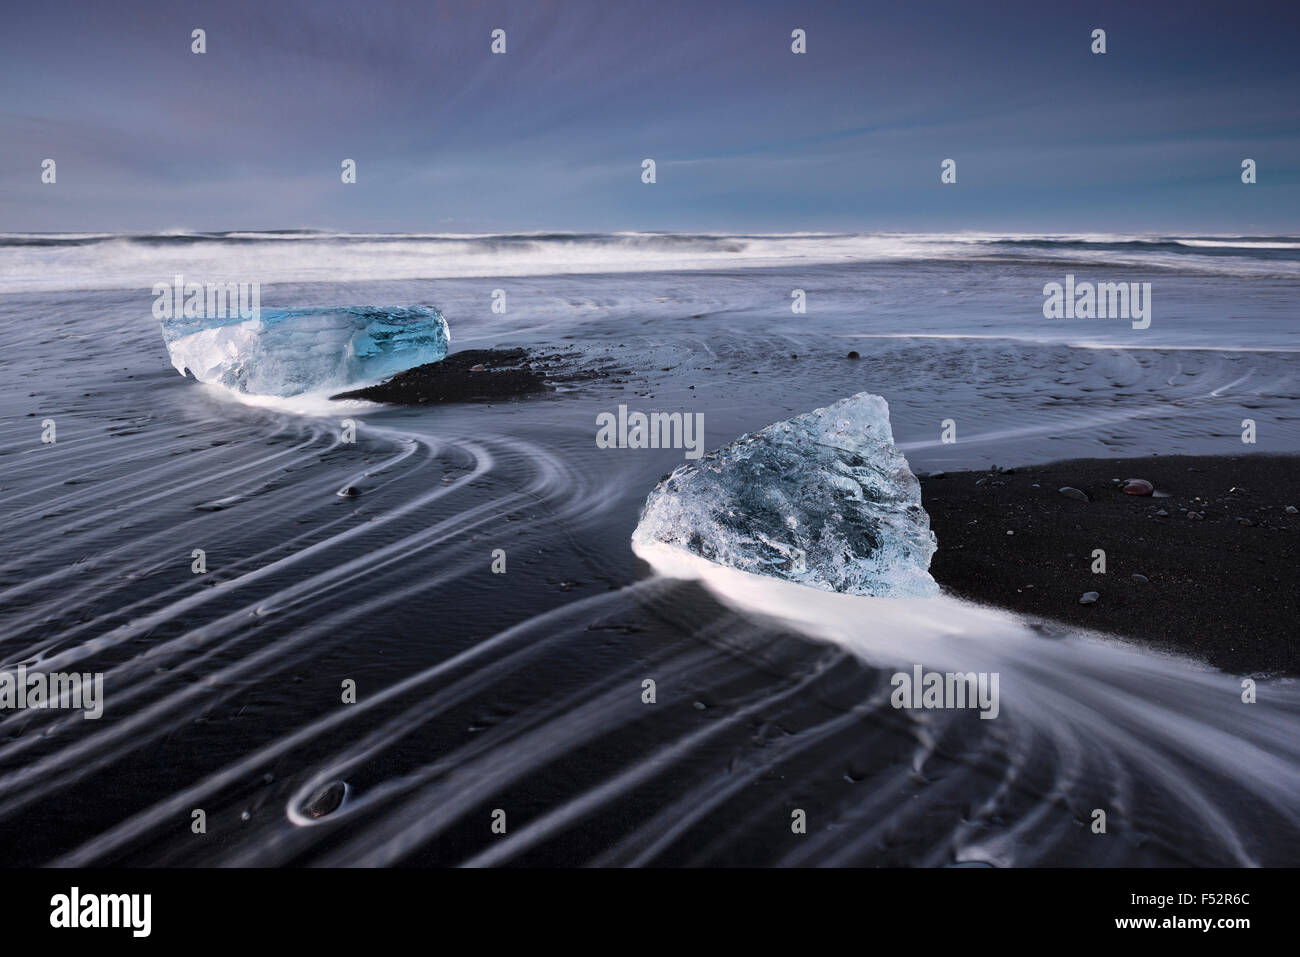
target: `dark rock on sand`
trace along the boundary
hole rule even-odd
[[[1140,496],[1151,496],[1154,491],[1154,487],[1152,483],[1143,479],[1131,479],[1124,481],[1123,490],[1126,494]]]
[[[1247,455],[1230,457],[1161,456],[1137,460],[1081,460],[1018,468],[1015,475],[988,471],[949,472],[945,480],[922,479],[922,501],[939,542],[930,573],[949,592],[1044,619],[1106,632],[1195,657],[1233,673],[1274,672],[1300,674],[1300,590],[1294,587],[1295,568],[1300,567],[1300,516],[1285,510],[1294,501],[1300,456]],[[1191,520],[1154,520],[1150,499],[1126,495],[1111,479],[1119,469],[1145,477],[1165,494],[1168,512]],[[1085,510],[1056,491],[1067,484],[1088,493],[1092,503]],[[1094,548],[1106,551],[1106,574],[1092,574]],[[1080,606],[1079,595],[1094,590],[1104,593],[1104,601]],[[1236,486],[1230,509],[1212,506]],[[1005,484],[975,483],[996,474]],[[1254,525],[1239,524],[1237,517],[1248,517]]]
[[[551,391],[553,382],[567,382],[609,376],[608,370],[577,369],[568,361],[576,357],[572,354],[541,355],[519,348],[467,350],[449,355],[445,359],[406,370],[378,384],[333,395],[333,399],[356,399],[408,405],[438,403],[503,400],[535,395]]]
[[[1059,489],[1059,493],[1067,497],[1086,502],[1090,501],[1086,493],[1076,488],[1068,486],[1064,486]]]
[[[334,812],[341,806],[347,791],[347,783],[340,781],[333,781],[316,791],[304,806],[303,811],[312,818],[319,818]]]

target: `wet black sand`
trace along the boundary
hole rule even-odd
[[[1300,456],[1245,455],[1228,457],[1178,456],[1125,459],[1083,459],[998,471],[940,473],[922,478],[923,501],[940,544],[930,570],[945,589],[967,598],[1134,639],[1188,655],[1233,673],[1300,673],[1300,514],[1286,513],[1286,506],[1300,507]],[[1168,498],[1126,495],[1113,479],[1145,478]],[[1092,573],[1094,548],[1105,550],[1106,573]],[[1063,485],[1079,489],[1091,499],[1086,503],[1058,492]],[[1094,604],[1079,603],[1085,592],[1099,593]]]

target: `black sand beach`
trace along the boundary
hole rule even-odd
[[[300,262],[341,277],[372,239],[154,239],[0,247],[9,262],[31,258],[69,287],[0,297],[12,374],[0,380],[6,422],[0,621],[6,663],[105,677],[102,720],[47,708],[5,714],[0,744],[0,823],[12,864],[82,866],[946,866],[1272,866],[1300,860],[1300,684],[1260,679],[1258,709],[1240,706],[1240,677],[1146,653],[1148,641],[1252,672],[1288,663],[1285,543],[1287,459],[1268,470],[1233,434],[1244,417],[1257,419],[1261,455],[1300,453],[1294,350],[1268,352],[1291,326],[1292,296],[1254,278],[1181,274],[1137,347],[1079,347],[1047,336],[1118,336],[1117,326],[1026,328],[1022,312],[1046,281],[1097,253],[1096,244],[1040,243],[1051,263],[1012,266],[1020,241],[977,263],[986,246],[961,247],[950,262],[811,264],[826,238],[794,240],[788,266],[532,276],[511,284],[510,313],[487,308],[493,286],[436,239],[398,238],[383,247],[469,278],[395,279],[386,275],[345,287],[293,279]],[[789,618],[702,581],[660,576],[630,546],[650,489],[685,461],[687,448],[604,448],[596,442],[599,415],[618,411],[703,413],[705,449],[864,391],[887,398],[892,435],[915,472],[949,471],[924,489],[940,542],[937,578],[998,611],[940,599],[929,612],[816,593]],[[250,260],[249,242],[277,285],[267,308],[346,303],[432,303],[448,317],[458,353],[380,385],[415,401],[359,408],[323,398],[367,383],[316,363],[308,340],[265,356],[286,376],[328,372],[328,387],[297,397],[256,396],[184,379],[139,293],[79,290],[80,277],[106,271],[147,290],[161,254],[179,271],[220,275]],[[970,709],[895,709],[890,678],[915,667],[1000,674],[1000,715],[987,721]],[[649,246],[714,256],[753,239],[595,237],[582,256],[616,253],[638,267]],[[528,239],[522,252],[493,238],[473,241],[474,257],[500,256],[501,271],[537,272],[536,254],[570,258],[574,239]],[[1107,485],[1137,474],[1175,497],[1127,500]],[[1101,457],[1112,461],[989,476],[990,467]],[[1248,311],[1229,352],[1184,347],[1223,340],[1222,316]],[[1205,520],[1147,518],[1151,505],[1177,514],[1201,495]],[[1227,525],[1229,488],[1245,487],[1241,515],[1263,526]],[[511,370],[536,374],[549,391],[513,395]],[[820,289],[807,316],[785,306],[793,288]],[[1156,451],[1168,456],[1238,454],[1239,460],[1127,460]],[[1272,252],[1215,266],[1272,271]],[[1083,640],[1068,620],[1122,637],[1112,644]],[[1086,826],[1095,807],[1110,808],[1108,838]],[[1107,575],[1088,571],[1094,547],[1108,550]],[[940,422],[958,418],[958,444],[941,442]],[[1090,506],[1056,494],[1067,483],[1090,493]],[[208,838],[188,829],[195,808],[207,812]],[[1016,606],[1038,613],[1036,630],[1013,621]],[[791,833],[793,808],[808,811],[808,833]],[[496,808],[508,811],[508,833],[489,830]]]
[[[1186,654],[1234,673],[1300,673],[1300,596],[1297,591],[1297,567],[1300,563],[1300,516],[1286,507],[1300,507],[1299,456],[1246,455],[1226,457],[1178,456],[1125,459],[1084,459],[1006,470],[939,473],[922,479],[923,501],[940,544],[930,569],[942,586],[960,596],[1143,641],[1157,647]],[[1154,483],[1156,497],[1125,495],[1119,482],[1138,477]],[[1094,548],[1105,551],[1106,573],[1092,573]],[[1082,490],[1089,502],[1060,493],[1062,486]],[[1093,604],[1079,603],[1086,592],[1099,593]]]

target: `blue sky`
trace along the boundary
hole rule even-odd
[[[1300,221],[1300,3],[950,3],[586,2],[274,2],[51,2],[9,6],[0,38],[0,231],[320,228],[365,231],[654,230],[829,230],[1297,233]],[[1240,162],[1248,156],[1260,164],[1256,186],[1240,184]],[[506,29],[508,53],[490,55],[490,32]],[[358,161],[358,183],[340,183],[342,159]],[[940,184],[940,162],[957,160],[957,184]],[[57,184],[40,183],[41,160],[57,160]],[[207,31],[207,54],[190,53],[190,31]],[[808,53],[790,52],[790,32],[807,30]],[[656,159],[658,183],[641,183],[641,160]],[[1090,53],[1090,33],[1106,29],[1108,53]]]

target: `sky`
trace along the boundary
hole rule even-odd
[[[311,228],[364,232],[505,232],[538,230],[1114,232],[1300,234],[1300,2],[919,2],[527,0],[504,2],[230,0],[162,3],[44,0],[6,6],[0,37],[0,231],[134,231]],[[1240,182],[1245,157],[1257,161],[1257,184]],[[491,54],[491,32],[506,30],[506,54]],[[941,183],[941,162],[955,159],[957,183]],[[356,160],[357,182],[341,183],[342,160]],[[56,160],[56,183],[41,183],[42,160]],[[1106,30],[1107,53],[1090,52],[1095,28]],[[206,54],[190,52],[195,28],[206,30]],[[795,28],[806,31],[807,53],[790,51]],[[641,182],[645,158],[656,160],[656,183]]]

